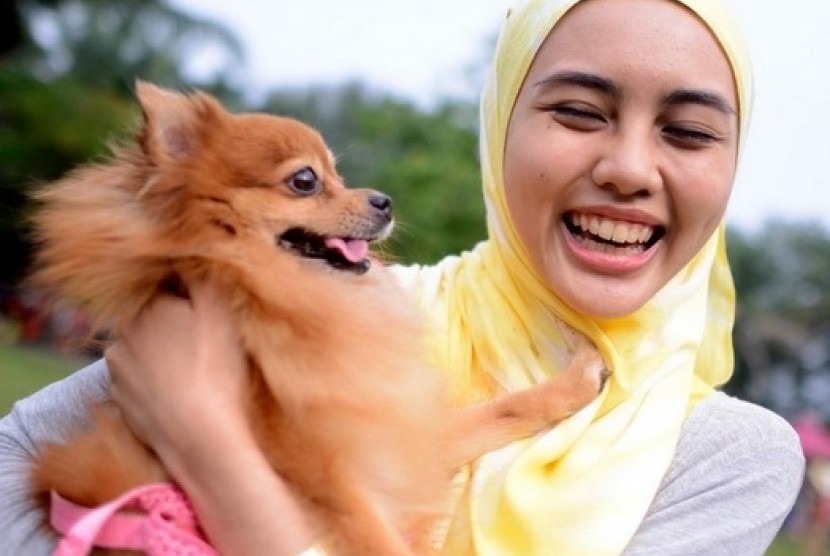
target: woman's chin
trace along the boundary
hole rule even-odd
[[[652,287],[644,277],[603,275],[587,272],[583,269],[573,269],[565,270],[559,265],[550,269],[548,276],[548,283],[561,300],[573,309],[587,316],[603,320],[621,318],[635,313],[653,297],[658,288]]]

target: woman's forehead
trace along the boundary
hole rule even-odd
[[[654,45],[665,45],[672,40],[682,42],[686,33],[703,37],[702,43],[707,44],[707,49],[700,48],[689,50],[693,54],[705,58],[725,60],[731,79],[726,81],[734,90],[743,135],[752,108],[753,88],[752,69],[747,47],[738,24],[722,0],[521,0],[507,19],[497,57],[500,61],[494,68],[497,72],[502,101],[510,102],[517,94],[540,50],[548,41],[552,32],[560,29],[564,23],[574,24],[576,15],[594,12],[596,15],[576,21],[582,31],[574,34],[584,38],[581,48],[592,47],[607,50],[618,50],[631,42],[623,38],[612,40],[608,33],[640,29]],[[657,12],[675,11],[675,16],[685,20],[689,25],[665,27],[667,19],[654,17]],[[523,58],[525,62],[518,72],[502,71]],[[529,58],[522,56],[522,50],[530,54]],[[720,91],[729,96],[724,86]]]
[[[671,0],[585,0],[574,7],[554,26],[540,47],[529,69],[525,87],[562,72],[579,71],[600,75],[611,80],[639,79],[640,82],[658,87],[680,88],[693,87],[716,91],[736,107],[737,103],[733,72],[729,61],[712,31],[692,12],[682,5]]]
[[[583,0],[572,8],[555,24],[542,44],[542,48],[553,43],[558,51],[569,50],[573,52],[587,51],[624,56],[653,56],[665,51],[682,52],[682,56],[711,57],[726,59],[715,36],[703,21],[683,5],[672,0]]]

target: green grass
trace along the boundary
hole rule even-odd
[[[786,534],[781,534],[775,541],[765,554],[765,556],[799,556],[803,554],[803,544],[801,540]]]
[[[0,415],[6,415],[15,401],[26,396],[84,366],[88,361],[82,358],[56,354],[43,349],[17,345],[0,338]]]

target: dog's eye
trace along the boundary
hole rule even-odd
[[[292,191],[298,194],[306,196],[316,194],[321,189],[322,185],[314,171],[310,168],[306,167],[293,174],[288,178],[286,183]]]

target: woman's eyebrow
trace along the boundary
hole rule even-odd
[[[608,79],[592,73],[571,70],[557,72],[535,82],[534,85],[542,90],[559,85],[569,85],[587,88],[607,95],[616,100],[621,99],[622,93],[620,89],[615,83]],[[710,91],[691,89],[681,89],[671,93],[663,99],[663,104],[669,105],[690,104],[696,104],[712,108],[728,115],[735,115],[737,112],[723,96]]]
[[[711,108],[728,115],[735,115],[737,112],[725,98],[718,94],[713,92],[700,90],[691,90],[683,89],[671,93],[662,100],[665,105],[696,104]]]
[[[593,90],[607,95],[616,100],[620,99],[622,95],[618,86],[610,80],[595,74],[579,71],[567,70],[554,73],[534,83],[535,86],[541,89],[545,89],[559,85],[569,85],[581,87]]]

